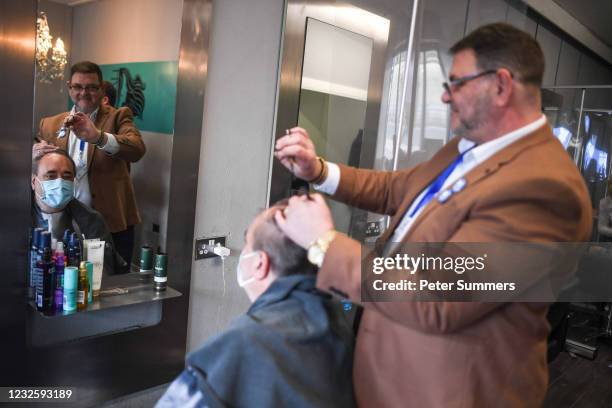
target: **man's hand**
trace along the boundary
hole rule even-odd
[[[294,196],[289,199],[288,206],[283,210],[279,210],[275,215],[275,219],[279,227],[290,239],[306,250],[313,243],[327,232],[334,229],[334,226],[331,212],[322,195],[318,194],[312,194],[310,200],[305,196]]]
[[[92,144],[94,144],[100,141],[101,134],[100,130],[96,128],[94,124],[87,114],[80,112],[74,114],[72,122],[72,127],[75,134],[78,138]]]
[[[39,157],[48,152],[57,150],[59,148],[58,147],[43,140],[43,141],[33,144],[32,151],[32,159],[35,159]]]
[[[317,157],[314,145],[305,129],[298,127],[291,128],[288,134],[278,139],[275,146],[275,157],[298,178],[308,181],[312,181],[320,175],[322,170],[321,165]]]

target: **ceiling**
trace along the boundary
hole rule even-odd
[[[612,0],[552,0],[555,3],[577,20],[595,36],[612,50],[612,25],[610,21],[612,14]],[[100,0],[49,0],[58,3],[70,6],[76,6]],[[529,3],[545,3],[550,0],[545,1],[541,0],[523,0]]]
[[[95,1],[100,1],[98,0],[50,0],[50,1],[70,6],[75,6],[83,4],[88,3]]]
[[[577,20],[590,30],[593,34],[610,47],[612,47],[612,25],[610,19],[612,15],[612,1],[608,0],[553,0],[557,4],[570,14]]]

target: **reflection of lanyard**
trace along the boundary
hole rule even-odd
[[[85,146],[85,141],[81,139],[80,138],[79,149],[79,159],[80,163],[83,163],[83,154]]]
[[[83,139],[79,139],[79,156],[78,154],[79,160],[79,166],[80,166],[84,165],[83,156],[85,148],[86,143]],[[98,110],[97,108],[94,112],[89,115],[90,119],[95,122],[97,116]],[[75,135],[76,137],[76,132]]]

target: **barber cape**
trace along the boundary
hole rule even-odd
[[[127,269],[127,264],[115,249],[110,231],[101,214],[77,200],[73,198],[66,206],[58,220],[62,225],[52,229],[62,230],[68,228],[78,233],[81,242],[84,234],[86,239],[98,238],[105,241],[104,266],[104,274],[111,274],[120,273]],[[34,199],[32,199],[32,208],[31,213],[33,226],[48,229],[48,223],[43,217],[41,209],[39,208]],[[53,237],[61,240],[61,235]],[[65,250],[67,256],[67,248]]]
[[[247,313],[237,318],[226,331],[210,339],[200,349],[187,356],[187,367],[171,385],[156,407],[348,407],[355,406],[352,386],[353,332],[340,304],[315,288],[315,276],[303,275],[294,275],[277,279],[252,305]]]

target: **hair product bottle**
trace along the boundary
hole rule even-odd
[[[81,311],[87,309],[88,299],[88,286],[87,271],[86,262],[81,262],[79,268],[78,276],[77,297],[77,310]]]

